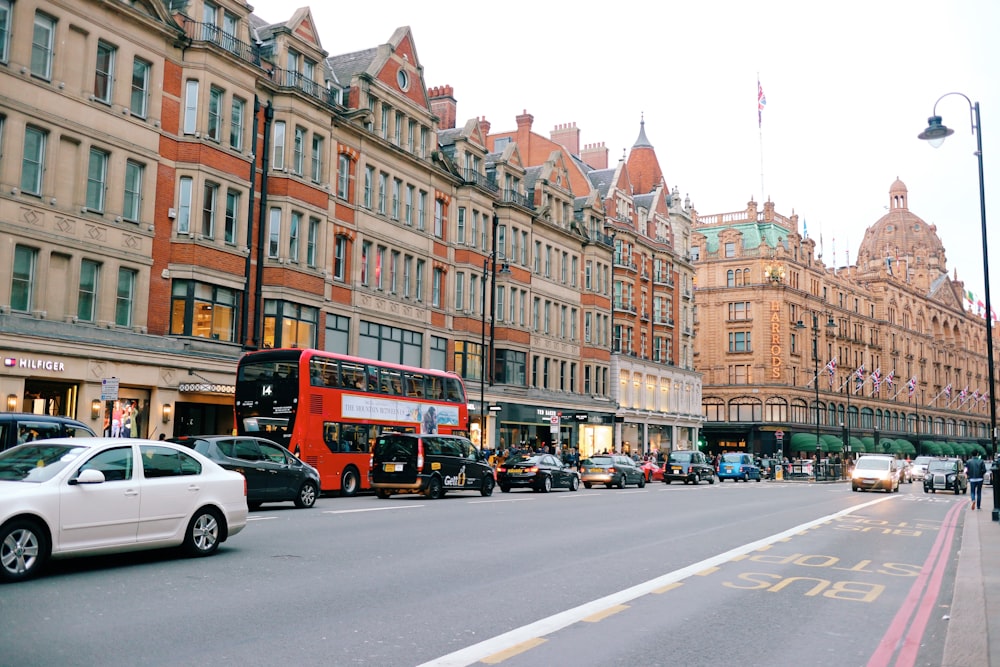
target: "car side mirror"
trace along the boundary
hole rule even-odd
[[[104,483],[106,480],[105,475],[100,470],[92,469],[84,469],[74,480],[70,480],[70,484],[97,484]]]

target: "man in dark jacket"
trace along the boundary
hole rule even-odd
[[[968,460],[966,464],[966,470],[970,486],[971,505],[969,509],[981,509],[982,491],[986,470],[986,466],[979,454],[977,452],[973,457]]]

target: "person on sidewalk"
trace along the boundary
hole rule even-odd
[[[969,509],[981,509],[982,491],[986,468],[985,464],[977,451],[975,455],[969,459],[966,464],[966,470],[970,486],[971,505]]]

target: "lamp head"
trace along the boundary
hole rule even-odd
[[[928,126],[923,132],[918,135],[918,139],[928,141],[931,146],[936,148],[940,146],[947,137],[954,133],[955,131],[943,125],[941,116],[933,116],[928,118]]]

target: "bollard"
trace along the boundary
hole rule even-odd
[[[1000,459],[995,458],[992,465],[993,508],[992,513],[992,521],[1000,521],[1000,480],[998,480],[998,475],[1000,475]]]

